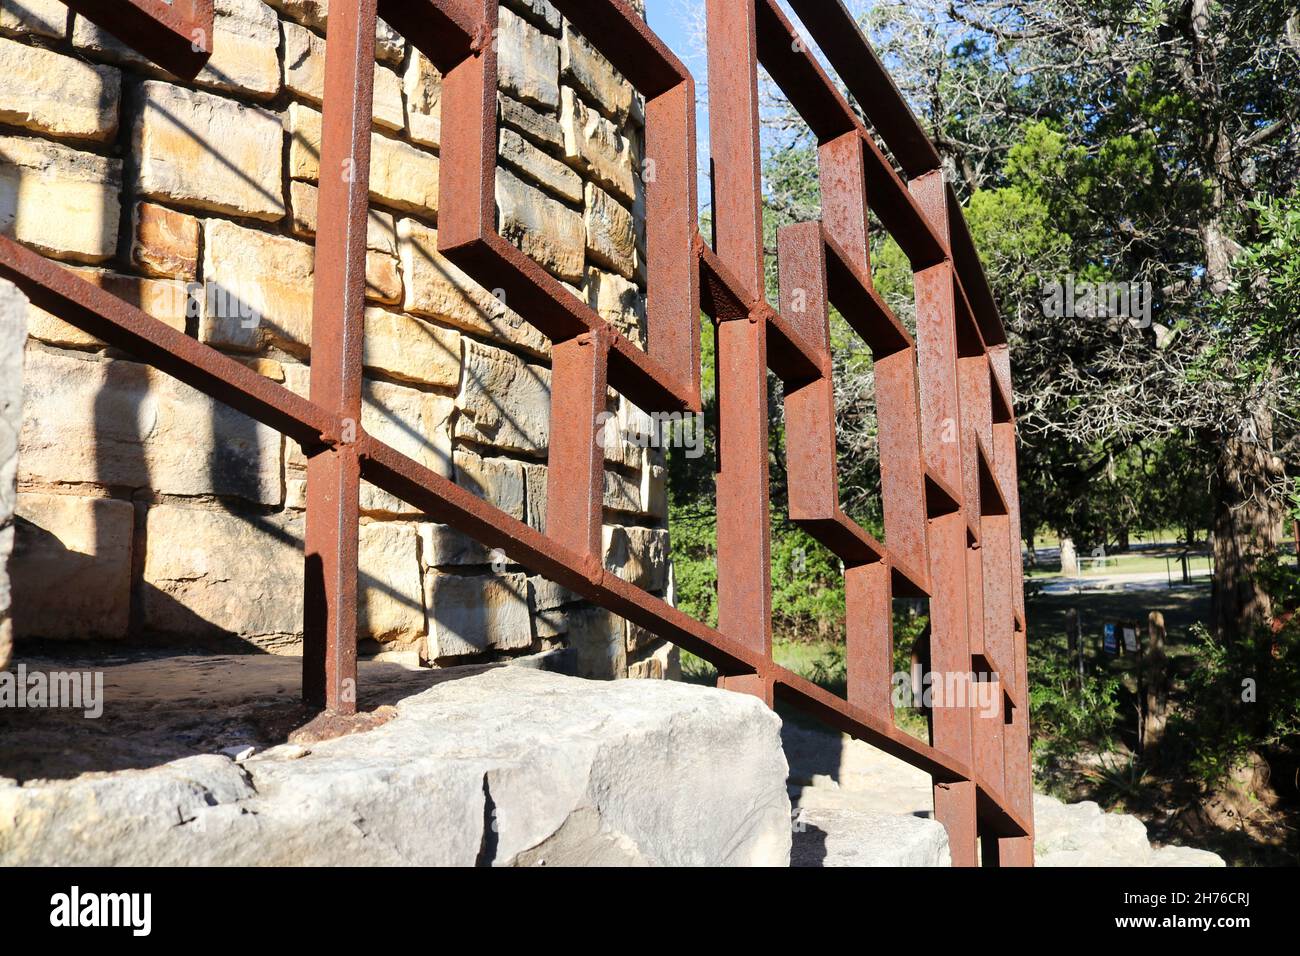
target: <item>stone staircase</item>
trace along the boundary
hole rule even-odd
[[[875,866],[949,866],[950,856],[946,830],[932,818],[931,784],[927,775],[861,742],[786,720],[781,735],[790,767],[789,790],[794,813],[792,865],[806,867]],[[1223,859],[1207,851],[1178,846],[1152,847],[1143,822],[1130,815],[1103,812],[1095,802],[1068,804],[1041,794],[1034,796],[1037,866],[1171,867],[1224,867]]]

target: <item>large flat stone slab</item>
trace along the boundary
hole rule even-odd
[[[795,867],[824,868],[833,867],[949,867],[951,863],[947,832],[938,822],[912,816],[866,811],[823,809],[801,809],[795,812],[791,865]]]
[[[101,721],[57,711],[0,711],[0,864],[163,865],[787,865],[792,841],[778,718],[751,697],[671,682],[590,682],[519,665],[418,671],[378,663],[362,667],[362,710],[396,700],[396,716],[372,730],[305,746],[282,744],[237,762],[220,750],[286,739],[299,662],[268,656],[131,661],[108,671]],[[112,738],[117,752],[88,754],[86,759],[140,768],[42,779],[36,746],[42,733],[66,749]]]

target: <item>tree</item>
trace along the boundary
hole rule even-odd
[[[1046,322],[1015,277],[999,272],[999,252],[1021,237],[995,228],[979,237],[1009,319],[1025,435],[1040,453],[1052,442],[1066,444],[1065,462],[1122,460],[1134,450],[1177,453],[1171,463],[1186,464],[1190,447],[1205,461],[1213,513],[1217,629],[1232,635],[1269,610],[1267,596],[1254,578],[1258,556],[1276,548],[1287,460],[1295,461],[1296,366],[1226,320],[1221,304],[1237,290],[1253,290],[1258,260],[1240,259],[1240,252],[1264,227],[1253,195],[1289,193],[1300,164],[1299,97],[1300,15],[1294,2],[1006,0],[891,2],[876,4],[867,18],[900,85],[922,113],[971,208],[972,230],[978,231],[982,211],[1029,201],[1046,207],[1049,223],[1069,238],[1071,276],[1151,282],[1157,294],[1154,320],[1144,328],[1100,314],[1078,323]],[[1062,489],[1077,484],[1047,453],[1035,464]]]

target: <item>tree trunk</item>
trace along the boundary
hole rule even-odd
[[[1214,561],[1213,580],[1213,619],[1217,635],[1226,640],[1233,640],[1270,616],[1271,600],[1254,578],[1260,558],[1277,550],[1281,513],[1270,487],[1272,422],[1269,412],[1257,409],[1253,420],[1256,424],[1252,434],[1233,436],[1222,442],[1216,467],[1215,508],[1212,548]]]

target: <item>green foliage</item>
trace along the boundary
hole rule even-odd
[[[800,529],[791,525],[778,524],[774,531],[772,542],[772,599],[774,631],[789,639],[825,638],[842,630],[845,612],[845,599],[843,573],[840,561]]]
[[[1089,745],[1105,752],[1113,747],[1119,714],[1120,678],[1087,668],[1081,680],[1075,663],[1054,647],[1036,650],[1031,644],[1031,659],[1029,663],[1031,728],[1035,755],[1039,762],[1045,764],[1073,756]]]
[[[1199,625],[1194,628],[1194,665],[1188,674],[1183,704],[1170,721],[1172,759],[1188,767],[1194,778],[1209,786],[1222,782],[1252,754],[1300,746],[1300,616],[1287,616],[1300,605],[1300,575],[1274,557],[1264,562],[1260,572],[1261,582],[1280,610],[1276,625],[1263,624],[1228,641]]]
[[[1220,334],[1205,354],[1198,372],[1206,376],[1232,376],[1245,385],[1253,385],[1274,374],[1278,364],[1293,362],[1300,356],[1300,322],[1297,318],[1297,304],[1300,300],[1300,190],[1282,198],[1261,198],[1247,205],[1256,220],[1257,237],[1245,247],[1235,264],[1235,278],[1227,294],[1216,298],[1213,311]]]

